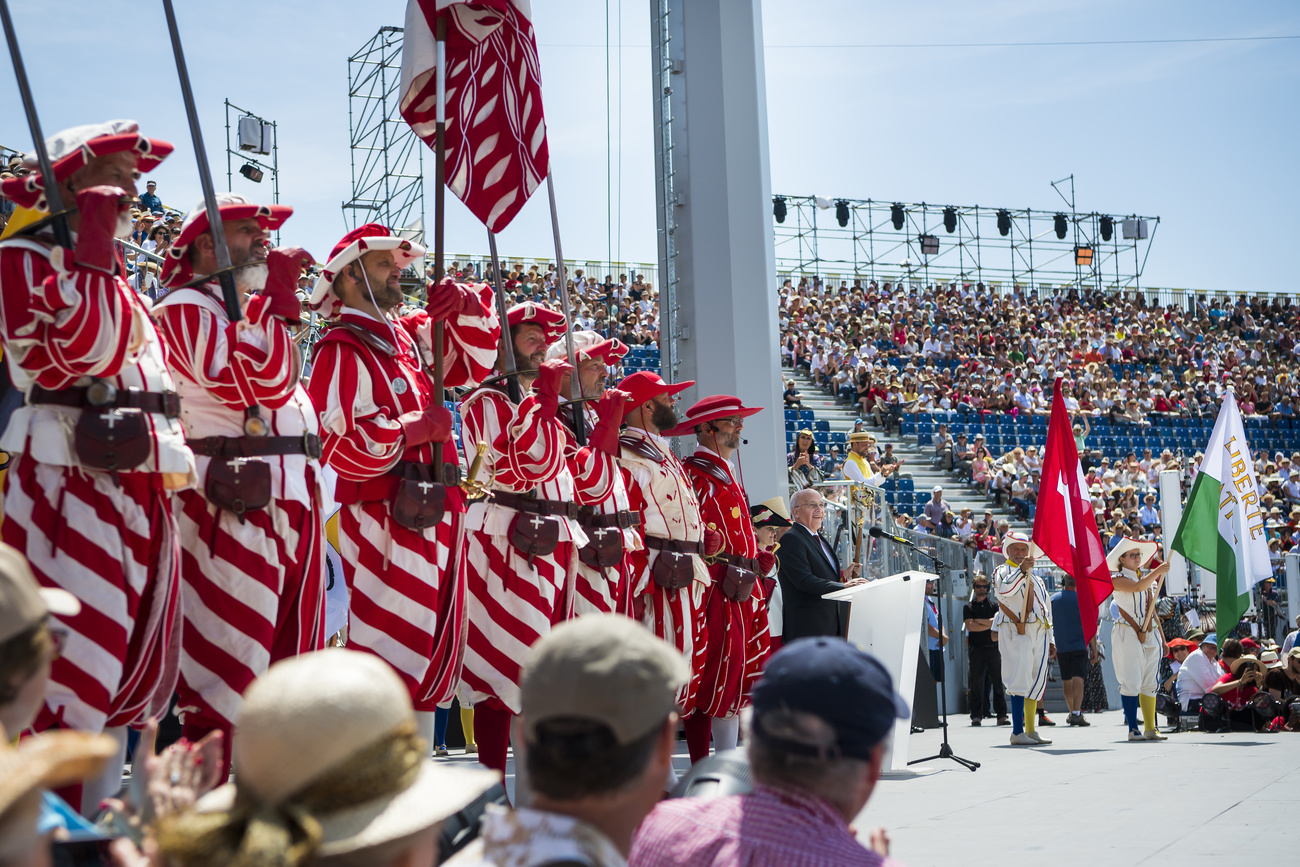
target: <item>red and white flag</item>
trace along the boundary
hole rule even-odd
[[[541,94],[539,62],[528,0],[408,0],[403,46],[400,114],[428,146],[434,147],[437,105],[435,21],[441,16],[446,21],[445,164],[447,185],[492,232],[504,230],[548,173],[549,162]]]
[[[1051,415],[1036,508],[1032,539],[1048,558],[1075,579],[1085,641],[1091,641],[1097,630],[1098,607],[1113,589],[1104,549],[1099,534],[1085,477],[1081,467],[1069,417],[1061,392],[1060,379],[1055,383]]]

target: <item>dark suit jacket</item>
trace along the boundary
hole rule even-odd
[[[787,644],[800,637],[823,635],[845,637],[850,604],[821,599],[822,594],[843,588],[838,559],[832,549],[830,562],[820,549],[818,541],[806,527],[796,524],[780,539],[778,579],[782,590],[783,608],[783,628],[782,643]]]

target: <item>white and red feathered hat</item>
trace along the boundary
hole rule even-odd
[[[762,411],[762,407],[745,407],[739,397],[721,394],[708,396],[700,399],[687,410],[685,415],[676,427],[662,433],[664,437],[689,435],[693,433],[696,426],[706,422],[722,418],[737,417],[744,418]]]
[[[309,299],[310,307],[328,318],[337,312],[337,299],[331,292],[332,281],[344,267],[360,258],[367,252],[379,250],[392,251],[396,265],[403,268],[425,255],[425,248],[419,244],[396,235],[390,228],[378,223],[367,223],[345,234],[336,245],[315,284]]]
[[[606,365],[612,365],[627,354],[629,348],[616,338],[605,338],[593,331],[575,331],[573,335],[574,350],[579,362],[599,357]],[[548,348],[547,359],[565,358],[567,354],[567,346],[565,340],[557,340]]]
[[[162,140],[145,138],[138,133],[138,124],[133,120],[118,119],[98,124],[85,125],[63,130],[46,140],[46,148],[57,181],[63,181],[95,158],[118,152],[135,152],[136,167],[141,173],[152,171],[173,149],[173,145]],[[34,153],[24,158],[23,167],[34,170],[29,174],[5,180],[0,186],[0,193],[25,209],[48,210],[44,194],[44,182]]]
[[[166,260],[161,273],[161,281],[164,286],[175,288],[190,283],[195,277],[188,255],[189,249],[197,237],[209,231],[210,227],[205,202],[201,200],[184,218],[177,238],[166,252]],[[216,194],[217,208],[223,222],[255,218],[263,229],[274,230],[280,227],[293,212],[293,208],[285,205],[265,205],[255,204],[242,195],[227,192]]]
[[[565,331],[565,318],[562,313],[532,302],[524,302],[508,309],[507,314],[508,325],[512,327],[526,323],[532,323],[542,328],[546,342],[550,344],[562,337]]]

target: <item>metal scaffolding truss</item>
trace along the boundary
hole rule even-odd
[[[387,26],[381,28],[362,48],[348,59],[349,130],[352,188],[352,197],[342,204],[345,223],[351,229],[368,222],[381,222],[413,241],[424,243],[424,184],[422,158],[424,145],[402,118],[399,111],[403,28]]]
[[[1116,290],[1137,288],[1160,217],[1115,216],[1091,212],[902,203],[803,196],[774,196],[774,211],[783,203],[786,211],[784,222],[774,222],[777,271],[783,276],[849,280],[903,281],[921,286],[952,282],[981,282],[997,286],[1006,283],[1043,291],[1078,289]],[[1103,241],[1103,220],[1111,220],[1111,239]],[[902,208],[902,228],[894,228],[895,208]],[[1057,217],[1064,218],[1064,238],[1057,236]],[[1077,256],[1080,250],[1091,254],[1091,263],[1082,263]],[[999,220],[1004,219],[1006,235],[999,230]],[[847,225],[838,223],[846,208]]]

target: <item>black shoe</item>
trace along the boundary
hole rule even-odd
[[[980,718],[972,718],[970,724],[972,726],[981,726],[982,722]]]
[[[1011,726],[1011,721],[1007,716],[1002,716],[997,718],[997,726]]]
[[[916,725],[911,725],[911,734],[923,733],[926,729],[924,727]]]
[[[1067,719],[1067,724],[1073,726],[1081,726],[1085,727],[1090,726],[1090,722],[1088,722],[1082,713],[1071,713]]]
[[[1039,714],[1038,719],[1038,725],[1051,727],[1057,724],[1044,714]]]

